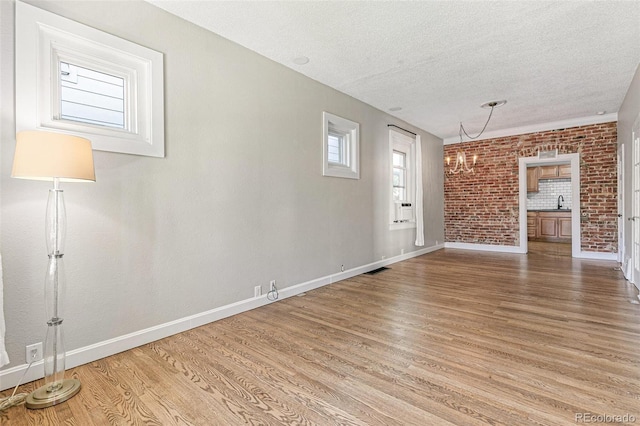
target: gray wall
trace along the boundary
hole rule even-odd
[[[622,194],[624,201],[623,225],[625,258],[622,262],[626,265],[632,254],[632,229],[631,222],[626,219],[633,216],[632,207],[632,202],[633,198],[632,189],[632,174],[633,170],[632,151],[632,129],[635,121],[640,115],[640,65],[637,69],[618,114],[617,133],[619,151],[624,143],[624,156],[625,160],[624,169],[624,193]],[[640,290],[640,281],[636,285]]]
[[[67,351],[253,297],[253,287],[276,279],[282,288],[339,272],[342,264],[348,269],[415,250],[413,230],[389,231],[387,226],[388,122],[397,124],[422,134],[423,153],[426,247],[443,241],[443,141],[365,104],[143,2],[33,2],[29,3],[165,53],[165,80],[166,158],[161,159],[95,151],[96,184],[64,184],[68,223],[65,260],[68,282],[65,319]],[[3,256],[7,347],[13,366],[24,363],[24,345],[44,340],[43,283],[47,257],[44,239],[44,214],[49,184],[9,178],[15,144],[11,32],[5,36],[7,25],[13,26],[13,3],[2,2],[2,41],[1,216],[1,247]],[[361,124],[361,180],[322,177],[322,110],[348,118]]]

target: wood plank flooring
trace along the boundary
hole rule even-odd
[[[1,425],[245,425],[575,425],[581,416],[627,416],[628,424],[640,423],[640,308],[635,289],[624,280],[615,262],[572,259],[565,256],[503,254],[445,249],[403,262],[375,275],[362,275],[115,355],[68,371],[68,375],[80,378],[83,388],[73,399],[56,407],[32,411],[20,405],[0,414]],[[40,381],[22,386],[22,391],[29,391],[40,385]]]

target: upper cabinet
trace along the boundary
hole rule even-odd
[[[544,179],[560,179],[571,178],[571,164],[564,164],[560,165],[541,166],[533,167],[527,167],[527,192],[539,192],[539,180]]]
[[[537,192],[539,191],[538,182],[538,175],[539,167],[528,167],[527,170],[527,192]]]
[[[539,167],[540,171],[538,177],[540,179],[566,178],[571,178],[571,164],[562,164],[564,165],[541,166]]]
[[[539,179],[543,179],[556,178],[558,175],[558,167],[556,166],[543,166],[539,167],[539,173],[538,177]]]
[[[571,178],[571,164],[564,164],[558,166],[558,177],[561,178]]]

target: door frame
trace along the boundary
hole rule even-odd
[[[631,135],[631,149],[632,153],[631,168],[631,217],[628,219],[631,220],[631,259],[630,257],[631,267],[630,282],[640,289],[640,257],[639,248],[640,242],[635,240],[640,232],[637,228],[640,226],[640,207],[637,202],[635,193],[640,190],[640,177],[636,168],[636,163],[640,163],[640,152],[638,152],[640,143],[637,142],[640,137],[640,113],[633,124]]]
[[[625,159],[624,148],[625,150],[625,143],[620,143],[617,155],[618,167],[618,212],[618,255],[617,259],[618,263],[623,264],[625,259],[624,213],[624,193]],[[622,271],[626,274],[625,269],[623,266]]]
[[[580,257],[581,249],[580,220],[580,156],[577,152],[570,154],[558,154],[555,158],[543,159],[537,157],[523,157],[519,158],[519,207],[520,241],[519,252],[524,253],[528,253],[527,224],[527,178],[526,173],[528,165],[547,165],[561,163],[571,163],[571,180],[572,208],[571,212],[572,224],[572,257]]]

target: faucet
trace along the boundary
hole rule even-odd
[[[561,195],[559,195],[558,199],[557,208],[560,209],[563,207],[564,199],[565,198]]]

